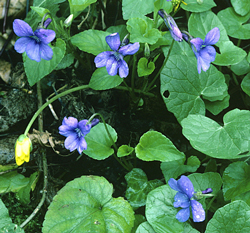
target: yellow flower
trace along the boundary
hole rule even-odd
[[[182,4],[187,5],[187,3],[186,3],[182,0],[172,0],[172,3],[174,7],[175,5],[174,11],[177,11],[178,8],[181,3],[184,3]]]
[[[23,134],[21,135],[20,135],[16,142],[15,147],[15,156],[16,164],[19,166],[23,164],[25,162],[29,162],[30,156],[30,152],[32,149],[32,144],[30,138]]]

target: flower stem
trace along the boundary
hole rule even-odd
[[[147,91],[149,91],[153,85],[156,80],[159,76],[162,70],[165,66],[168,60],[172,49],[175,41],[176,40],[172,40],[172,42],[170,46],[170,48],[166,57],[160,69],[154,78],[149,85],[147,89]]]
[[[50,104],[59,98],[73,92],[78,91],[80,90],[89,88],[89,85],[81,85],[83,86],[76,87],[63,92],[55,96],[47,102],[42,105],[41,108],[39,108],[33,116],[25,130],[24,135],[26,135],[26,137],[32,125],[41,112]]]
[[[95,116],[100,116],[101,119],[104,125],[106,131],[111,142],[112,142],[112,146],[113,146],[116,152],[116,153],[113,154],[115,158],[123,167],[124,168],[128,171],[131,171],[132,170],[131,165],[132,164],[128,164],[126,160],[121,161],[117,156],[116,154],[118,150],[118,149],[109,131],[106,123],[102,115],[103,114],[97,113],[94,114],[89,118],[88,123],[89,123],[93,120]]]

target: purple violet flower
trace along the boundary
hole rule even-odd
[[[158,12],[158,13],[163,19],[170,32],[172,37],[175,41],[180,42],[183,40],[181,31],[179,29],[173,18],[162,9],[161,8]]]
[[[48,44],[55,38],[55,32],[52,30],[41,28],[39,28],[33,32],[32,28],[29,25],[29,24],[24,21],[19,19],[15,19],[13,23],[13,29],[16,35],[20,37],[16,42],[14,46],[15,50],[19,53],[23,53],[26,52],[28,57],[32,60],[39,62],[41,61],[41,58],[45,60],[51,60],[53,56],[53,51],[49,46]],[[48,26],[48,25],[51,21],[47,19],[44,24],[44,26]]]
[[[87,150],[87,144],[84,137],[89,133],[92,127],[99,123],[99,119],[93,119],[91,123],[89,124],[85,124],[89,121],[87,120],[81,120],[79,123],[76,118],[72,117],[67,117],[69,118],[64,117],[62,124],[59,128],[59,133],[64,136],[67,137],[65,140],[64,144],[66,149],[70,150],[70,152],[74,151],[76,149],[78,150],[79,154],[81,154],[83,150]]]
[[[106,37],[106,41],[109,46],[113,51],[106,51],[101,53],[95,57],[94,61],[96,65],[97,69],[98,68],[106,66],[107,71],[109,75],[113,76],[117,74],[118,71],[121,78],[124,78],[128,76],[129,70],[127,63],[124,61],[123,57],[127,55],[132,55],[136,53],[139,49],[140,45],[139,42],[137,42],[133,44],[128,44],[124,46],[121,46],[120,38],[119,33],[114,33]]]
[[[207,71],[211,65],[209,64],[215,60],[216,52],[215,48],[212,46],[218,42],[220,38],[220,31],[218,27],[215,27],[207,33],[207,34],[204,41],[200,38],[195,38],[191,40],[190,41],[192,48],[193,51],[197,59],[197,67],[199,75],[201,72],[201,67],[203,71]]]
[[[176,215],[176,219],[181,222],[184,222],[188,220],[190,216],[190,206],[191,208],[194,222],[201,222],[205,220],[205,212],[201,204],[196,200],[194,200],[194,190],[193,185],[189,178],[183,175],[182,175],[180,179],[178,181],[172,178],[168,181],[169,186],[173,189],[177,191],[178,191],[175,196],[174,199],[175,200],[174,204],[173,204],[175,208],[181,207],[182,208]]]

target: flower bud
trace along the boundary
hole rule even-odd
[[[66,27],[68,27],[72,24],[73,18],[73,14],[72,14],[69,16],[68,17],[64,22],[64,26]]]
[[[179,29],[173,18],[162,9],[161,8],[158,12],[158,13],[163,19],[171,34],[172,38],[176,41],[181,42],[183,40],[181,31]]]
[[[44,21],[43,27],[46,29],[52,21],[49,17],[45,22]]]
[[[23,134],[18,137],[18,138],[15,145],[15,157],[16,163],[19,167],[20,166],[25,162],[29,162],[30,157],[30,153],[32,149],[32,144],[30,138]]]
[[[147,59],[150,55],[150,49],[148,43],[145,43],[144,54]]]

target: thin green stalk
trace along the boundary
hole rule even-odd
[[[80,90],[89,88],[89,85],[81,85],[83,86],[76,87],[63,92],[55,96],[47,102],[44,104],[43,104],[41,108],[39,108],[33,116],[26,128],[25,133],[24,131],[24,135],[28,136],[27,135],[32,125],[40,113],[50,104],[59,98],[73,92],[78,91]]]
[[[162,70],[166,64],[168,60],[172,49],[175,41],[176,40],[172,40],[172,42],[170,46],[170,48],[166,57],[160,69],[154,78],[149,85],[147,89],[147,91],[149,91],[155,82],[156,80],[159,76]]]
[[[137,93],[146,95],[150,97],[155,97],[155,95],[151,93],[145,92],[142,90],[135,89],[133,90]],[[124,82],[126,86],[127,87],[123,86],[119,86],[115,87],[115,89],[128,91],[131,92],[130,87],[128,87],[128,85]]]
[[[39,211],[43,204],[45,200],[47,191],[48,179],[48,171],[46,155],[45,151],[41,152],[43,153],[43,168],[44,178],[43,193],[42,197],[39,203],[35,209],[32,213],[20,226],[22,228],[30,222],[34,217],[38,211]]]
[[[118,149],[108,129],[105,121],[103,117],[100,113],[96,113],[94,114],[89,118],[88,123],[89,123],[95,118],[93,117],[100,116],[101,119],[104,124],[105,129],[108,135],[108,136],[112,143],[112,145],[117,153]],[[115,158],[120,164],[121,165],[128,171],[132,170],[131,165],[131,164],[129,165],[126,160],[121,161],[117,156],[115,152],[114,155]]]
[[[132,94],[132,98],[134,95],[135,79],[136,69],[136,65],[137,59],[136,55],[133,55],[133,65],[132,76],[131,80]]]

